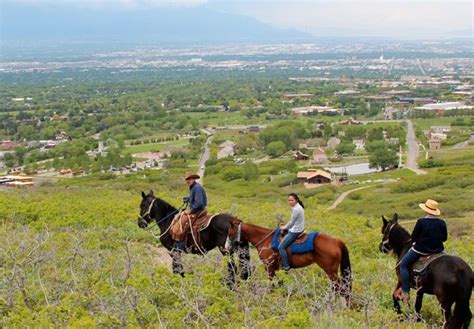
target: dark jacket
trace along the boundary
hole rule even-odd
[[[207,197],[204,189],[199,183],[195,182],[194,184],[190,186],[189,207],[190,205],[191,213],[195,214],[203,210],[207,207]]]
[[[413,248],[417,252],[425,254],[430,254],[442,252],[444,249],[443,242],[447,241],[447,229],[445,221],[436,217],[428,215],[418,220],[412,232]]]

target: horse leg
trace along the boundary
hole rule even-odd
[[[422,289],[419,289],[416,294],[415,307],[415,318],[417,322],[420,322],[422,320],[420,312],[421,311],[423,296],[424,293],[423,293]]]
[[[444,301],[440,301],[441,306],[444,319],[443,328],[451,328],[451,322],[452,318],[451,313],[451,309],[454,302],[454,299],[453,301],[449,300],[450,301],[442,300]]]
[[[248,242],[244,242],[239,248],[239,259],[240,275],[241,279],[246,280],[250,277],[251,273],[250,257],[250,253],[249,246]]]
[[[173,273],[181,275],[183,278],[184,276],[184,270],[181,257],[182,256],[182,252],[180,250],[176,249],[175,249],[171,251],[172,263],[172,269]]]
[[[396,288],[393,293],[392,295],[394,307],[397,313],[397,314],[401,315],[402,313],[400,304],[398,298],[395,294],[401,287],[401,283],[400,280],[397,284]]]
[[[229,288],[230,289],[234,289],[236,281],[235,283],[236,268],[233,255],[233,251],[232,250],[228,250],[223,247],[219,247],[219,250],[223,256],[229,256],[229,260],[227,264],[227,271],[226,282]]]

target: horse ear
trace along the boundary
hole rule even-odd
[[[388,222],[384,216],[383,214],[382,216],[383,224],[385,227],[388,223]]]
[[[398,220],[398,214],[396,213],[394,213],[392,220],[395,222],[399,221]]]
[[[144,200],[146,196],[144,192],[142,190],[141,195]]]
[[[150,190],[149,194],[151,194],[149,195],[154,197],[154,193],[153,190]]]

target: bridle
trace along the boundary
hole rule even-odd
[[[166,229],[166,231],[159,235],[158,236],[154,234],[151,230],[154,226],[157,226],[163,222],[183,209],[187,207],[188,202],[183,200],[183,204],[177,209],[173,211],[164,217],[158,220],[158,219],[151,225],[145,228],[147,230],[156,238],[160,238],[168,232],[172,225],[168,225],[170,226]],[[139,216],[139,222],[146,222],[147,224],[153,220],[151,216],[151,212],[153,208],[154,204],[157,199],[158,198],[153,198],[153,199],[149,206],[147,210],[143,215]]]
[[[236,242],[239,243],[241,242],[241,224],[242,224],[240,221],[237,229],[237,237],[233,239],[229,237],[228,237],[231,242],[234,243]]]
[[[388,230],[387,238],[382,241],[382,247],[384,252],[389,252],[392,248],[392,247],[389,242],[390,238],[390,234],[392,230],[397,224],[398,223],[393,223]]]
[[[153,198],[153,199],[149,206],[147,210],[144,214],[139,216],[139,221],[144,222],[142,221],[146,221],[148,223],[152,221],[152,217],[150,215],[151,212],[153,207],[156,200],[156,198]],[[148,221],[146,218],[148,215]]]
[[[237,238],[235,239],[229,239],[233,242],[241,243],[241,226],[242,222],[239,222],[239,224],[237,230]],[[256,248],[261,244],[270,236],[275,233],[275,230],[272,230],[267,234],[260,240],[256,243],[254,245],[255,249]]]

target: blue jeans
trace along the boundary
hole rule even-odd
[[[296,239],[301,233],[296,233],[288,232],[285,236],[280,242],[279,247],[278,245],[278,250],[281,256],[282,264],[282,265],[284,269],[289,269],[290,267],[288,257],[286,250],[286,248],[290,246]]]
[[[403,257],[400,262],[400,273],[402,288],[403,292],[409,293],[410,289],[410,269],[411,265],[417,261],[421,256],[421,255],[414,251],[411,247],[406,254]]]

